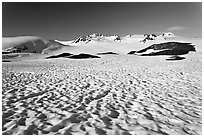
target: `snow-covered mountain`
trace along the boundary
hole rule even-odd
[[[93,33],[93,34],[85,36],[81,36],[75,40],[74,39],[72,43],[76,43],[74,44],[79,43],[85,43],[86,44],[92,41],[103,41],[104,40],[104,36],[101,34]]]
[[[58,42],[65,45],[70,45],[76,47],[81,47],[79,48],[72,49],[72,51],[78,53],[79,51],[82,52],[88,52],[93,54],[107,51],[112,52],[126,54],[130,52],[131,51],[138,51],[154,44],[157,44],[169,42],[176,42],[191,43],[195,45],[196,51],[201,51],[202,47],[202,39],[200,38],[197,39],[193,38],[187,38],[178,36],[170,32],[165,32],[167,33],[149,34],[136,34],[138,35],[129,34],[124,36],[114,35],[106,35],[95,33],[85,36],[78,37],[77,39],[72,40],[68,41],[64,41],[56,40]]]
[[[64,45],[53,40],[47,40],[47,39],[35,36],[21,36],[17,37],[6,37],[2,38],[2,47],[3,53],[45,53],[50,51],[59,49],[64,46]]]
[[[121,37],[117,35],[110,36],[106,36],[101,34],[95,33],[85,36],[81,36],[71,42],[71,44],[86,44],[90,42],[100,42],[115,41],[121,41]]]
[[[185,38],[177,36],[172,33],[168,32],[169,33],[155,34],[135,35],[129,34],[124,36],[114,35],[109,36],[101,34],[95,33],[85,36],[81,36],[76,39],[68,41],[52,40],[48,40],[40,37],[34,36],[26,36],[16,37],[2,38],[2,46],[3,54],[12,53],[36,53],[45,54],[45,53],[54,55],[64,53],[66,52],[74,54],[86,53],[91,54],[95,54],[108,52],[112,52],[120,54],[126,54],[132,51],[138,51],[154,44],[158,44],[170,42],[175,42],[192,43],[195,47],[196,51],[202,51],[202,38]]]
[[[173,33],[169,32],[161,34],[145,34],[144,36],[145,38],[144,39],[139,42],[141,42],[145,43],[146,42],[149,40],[163,39],[165,40],[172,37],[176,37],[175,36]]]
[[[120,42],[135,41],[143,43],[146,43],[147,41],[158,40],[165,40],[171,37],[175,37],[175,35],[173,33],[169,32],[168,33],[158,34],[153,34],[137,35],[133,35],[129,34],[125,36],[114,35],[110,36],[106,36],[101,34],[95,33],[85,36],[81,36],[74,40],[69,41],[65,41],[55,40],[58,42],[65,45],[81,45],[90,43],[103,42],[107,43],[114,42]]]

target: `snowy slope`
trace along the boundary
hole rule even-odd
[[[62,44],[57,42],[53,40],[48,40],[40,37],[34,36],[22,36],[18,37],[3,37],[2,40],[2,49],[4,52],[13,53],[45,53],[50,51],[59,49],[63,46]]]

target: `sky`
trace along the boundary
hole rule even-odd
[[[165,2],[161,3],[157,2],[152,3],[148,2],[108,2],[93,2],[95,3],[87,2],[47,2],[29,2],[25,3],[21,2],[16,3],[14,2],[2,2],[2,36],[5,37],[15,36],[34,35],[49,39],[68,40],[73,40],[80,36],[87,35],[94,33],[99,33],[105,35],[118,35],[123,36],[129,34],[148,34],[157,33],[170,32],[183,37],[202,37],[202,2],[171,2],[173,3]]]

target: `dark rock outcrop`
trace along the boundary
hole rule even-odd
[[[118,36],[113,40],[116,41],[120,41],[121,43],[121,38],[122,37]]]
[[[136,53],[138,51],[131,51],[126,54],[131,55],[132,55]]]
[[[9,54],[13,52],[6,51],[2,51],[2,54]]]
[[[154,34],[145,34],[144,36],[145,38],[139,42],[143,42],[144,43],[149,40],[156,40],[154,39],[158,36]]]
[[[146,54],[142,54],[141,56],[151,56],[164,55],[182,55],[187,54],[190,52],[186,50],[163,50],[165,51],[154,52]]]
[[[88,54],[80,53],[82,54],[74,55],[68,57],[66,58],[77,59],[82,59],[95,58],[101,58],[98,56]]]
[[[72,43],[76,43],[83,42],[86,44],[92,41],[92,40],[96,40],[100,41],[102,39],[100,38],[104,36],[102,34],[94,33],[86,36],[81,36],[77,38],[77,39],[72,42]]]
[[[169,61],[173,61],[186,59],[184,58],[186,57],[175,56],[173,56],[171,57],[165,60]]]
[[[97,55],[112,55],[110,54],[115,55],[120,55],[118,53],[112,52],[105,52],[103,53],[97,53]]]
[[[89,39],[85,36],[80,36],[80,37],[76,39],[73,43],[80,43],[78,42],[82,41],[87,43],[92,40]]]
[[[50,56],[45,59],[56,58],[64,57],[68,57],[74,54],[68,53],[62,53],[62,54]]]
[[[190,44],[192,43],[188,43],[172,42],[168,42],[166,43],[154,44],[148,47],[137,52],[135,53],[143,53],[145,54],[140,54],[143,56],[147,56],[164,55],[181,55],[188,54],[190,50],[191,51],[196,51],[195,47],[193,47],[195,46]],[[151,49],[155,50],[153,51],[155,52],[148,53],[144,53],[147,51]],[[158,53],[157,51],[158,49]]]
[[[2,62],[12,62],[9,60],[2,60]]]

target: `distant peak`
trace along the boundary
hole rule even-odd
[[[175,35],[171,32],[165,32],[167,33],[160,34],[160,36],[169,37],[174,37]]]
[[[104,34],[94,32],[94,33],[87,35],[78,37],[77,39],[72,42],[73,43],[80,43],[82,42],[86,44],[92,42],[97,42],[101,41],[100,42],[108,40],[108,41],[112,40],[113,41],[121,42],[126,39],[123,38],[135,38],[131,36],[134,36],[130,34],[124,36],[116,35],[102,35]],[[174,37],[176,36],[172,33],[171,32],[167,32],[163,33],[159,33],[161,34],[156,33],[140,35],[144,37],[140,42],[147,43],[145,42],[150,41],[162,38],[165,40],[169,38],[167,37]]]
[[[129,34],[124,37],[131,37],[133,35]]]
[[[102,34],[98,33],[91,33],[93,34],[88,35],[92,37],[103,36]]]

